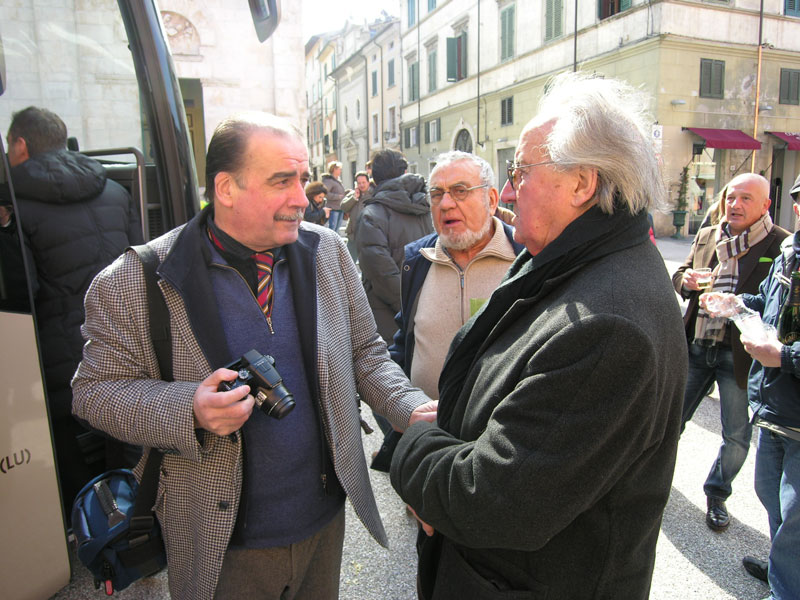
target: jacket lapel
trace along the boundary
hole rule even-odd
[[[162,278],[174,287],[183,300],[192,331],[212,370],[224,366],[228,361],[227,346],[214,292],[208,270],[211,258],[205,236],[205,220],[210,211],[206,209],[190,221],[180,233],[169,253],[157,271]]]

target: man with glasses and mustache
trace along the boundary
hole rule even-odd
[[[526,246],[490,298],[455,336],[438,381],[439,409],[436,423],[413,424],[405,431],[394,453],[390,473],[393,486],[424,523],[419,548],[419,591],[426,600],[486,600],[499,598],[648,599],[662,512],[669,496],[676,455],[687,366],[686,349],[680,310],[659,252],[648,239],[647,208],[666,194],[650,138],[649,97],[621,81],[568,72],[555,78],[542,99],[538,113],[522,131],[508,178],[516,193],[514,239]]]
[[[414,385],[422,389],[431,398],[438,398],[438,380],[445,357],[455,334],[490,296],[523,246],[513,240],[513,228],[494,216],[499,198],[497,189],[492,185],[494,174],[488,162],[478,156],[458,151],[451,151],[438,156],[429,178],[429,192],[435,232],[406,245],[401,277],[401,312],[396,316],[399,327],[390,350],[392,357],[404,370]],[[400,434],[390,431],[371,466],[377,470],[387,470],[392,453]]]
[[[161,259],[159,287],[170,313],[174,382],[162,382],[148,329],[148,308],[141,262],[131,250],[98,275],[87,292],[84,358],[73,381],[74,413],[117,438],[143,447],[164,449],[155,509],[167,547],[170,597],[180,599],[270,598],[337,599],[344,529],[344,500],[348,496],[357,515],[377,541],[386,546],[387,539],[371,488],[361,439],[356,394],[400,430],[420,418],[434,419],[434,407],[391,360],[377,331],[358,274],[341,237],[330,229],[303,222],[309,166],[306,146],[297,128],[274,116],[256,112],[225,120],[216,128],[207,153],[206,195],[211,204],[191,221],[148,244]],[[223,367],[252,350],[272,356],[285,386],[294,396],[295,408],[279,421],[254,408],[254,391],[247,385],[219,392],[220,383],[236,379],[238,372]]]

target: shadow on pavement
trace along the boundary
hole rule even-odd
[[[770,541],[767,536],[732,516],[730,528],[722,533],[714,533],[705,524],[705,510],[699,508],[673,486],[663,518],[661,530],[666,537],[681,554],[695,567],[711,580],[723,591],[735,598],[750,598],[759,599],[768,594],[768,586],[748,575],[741,564],[741,558],[746,555],[765,557],[769,553]]]

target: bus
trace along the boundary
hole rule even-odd
[[[144,239],[149,240],[190,219],[201,207],[190,126],[156,0],[96,0],[88,3],[71,0],[5,0],[0,7],[0,123],[7,127],[12,113],[32,104],[56,112],[68,124],[70,150],[79,151],[100,160],[110,178],[125,186],[139,208]],[[0,366],[2,371],[0,437],[0,525],[5,550],[0,564],[0,581],[5,599],[38,599],[51,596],[67,584],[71,577],[68,544],[68,531],[57,473],[53,432],[45,388],[33,288],[29,277],[31,260],[24,250],[22,226],[18,221],[0,231]],[[248,0],[256,36],[262,42],[272,35],[280,19],[280,0]],[[16,210],[16,197],[6,154],[4,129],[0,144],[0,211]]]

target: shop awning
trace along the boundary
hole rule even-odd
[[[768,133],[779,138],[787,143],[786,149],[796,151],[800,151],[800,133],[779,132],[767,131],[765,132]]]
[[[761,143],[757,140],[739,130],[683,127],[682,130],[688,130],[704,139],[708,148],[730,149],[761,150]]]

